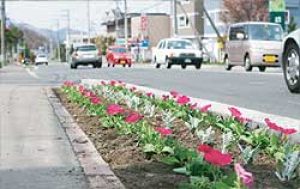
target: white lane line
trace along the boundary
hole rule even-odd
[[[34,78],[39,79],[39,77],[35,72],[31,71],[31,69],[30,68],[26,68],[26,70],[28,73],[28,74]],[[35,69],[37,69],[36,67]]]

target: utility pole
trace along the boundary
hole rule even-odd
[[[87,0],[87,13],[88,27],[88,43],[91,43],[91,38],[90,34],[91,30],[90,15],[90,0]]]
[[[5,8],[5,0],[1,0],[1,60],[0,69],[2,66],[3,68],[6,63],[6,55],[5,38],[5,29],[6,25],[5,23],[6,19]]]
[[[115,24],[116,38],[119,38],[119,25],[118,21],[120,12],[119,13],[120,8],[119,10],[119,4],[118,0],[116,0],[116,8],[114,12],[115,18]]]
[[[64,15],[63,16],[67,19],[67,23],[66,38],[66,45],[65,52],[66,50],[65,54],[66,60],[68,62],[69,55],[68,54],[69,51],[68,51],[70,48],[71,37],[70,36],[70,10],[68,9],[63,11],[67,13]]]
[[[60,44],[59,31],[59,20],[57,20],[57,35],[58,49],[58,61],[61,62],[61,56],[60,53],[61,55],[60,48]]]
[[[178,35],[178,27],[177,12],[177,0],[173,0],[173,17],[174,27],[174,31],[173,35],[176,36]]]
[[[124,28],[125,42],[125,46],[127,50],[128,47],[128,28],[127,24],[128,26],[127,19],[127,0],[124,0]]]

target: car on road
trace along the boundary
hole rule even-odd
[[[165,65],[169,70],[173,65],[181,65],[182,68],[185,69],[187,65],[193,65],[198,69],[200,69],[202,64],[203,59],[202,55],[202,51],[197,48],[197,46],[187,39],[177,38],[169,38],[165,39],[162,39],[157,45],[157,46],[152,49],[152,61],[155,65],[157,69],[161,67],[161,65]]]
[[[101,68],[102,66],[102,55],[101,53],[94,44],[82,44],[74,47],[71,57],[71,61],[70,65],[71,69],[75,69],[80,65],[86,66],[91,65],[95,68]]]
[[[112,46],[108,48],[106,53],[106,57],[108,65],[109,68],[112,65],[113,68],[116,65],[122,65],[124,68],[127,64],[129,68],[130,67],[132,66],[132,56],[130,52],[124,47],[120,46]]]
[[[258,67],[260,72],[264,72],[266,69],[266,67],[281,67],[282,51],[282,44],[283,32],[281,26],[277,24],[265,22],[245,22],[231,25],[228,32],[228,39],[225,45],[225,51],[224,62],[226,70],[230,70],[234,66],[243,66],[246,71],[252,71],[252,67]]]
[[[48,65],[48,58],[46,54],[38,54],[35,59],[35,65],[43,64]]]
[[[300,93],[300,29],[298,29],[285,37],[283,43],[283,53],[282,66],[285,80],[289,90],[294,93]]]

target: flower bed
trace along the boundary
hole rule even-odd
[[[174,167],[173,172],[189,176],[189,182],[184,182],[179,185],[183,188],[225,188],[297,188],[300,184],[299,175],[300,145],[291,143],[288,137],[298,132],[294,129],[283,128],[266,118],[266,128],[253,127],[249,120],[237,109],[233,107],[227,109],[233,116],[226,118],[209,114],[210,104],[200,107],[196,104],[190,104],[190,98],[173,91],[160,97],[146,91],[139,91],[135,88],[127,88],[125,83],[115,81],[107,82],[104,81],[90,88],[70,82],[66,82],[63,87],[64,92],[72,103],[84,108],[94,118],[99,119],[101,124],[99,128],[112,129],[117,137],[124,138],[124,143],[128,140],[135,149],[139,149],[147,160],[153,159]],[[91,133],[95,135],[103,133]]]

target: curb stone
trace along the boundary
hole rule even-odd
[[[121,182],[115,175],[112,171],[109,166],[103,159],[97,151],[93,144],[90,140],[75,121],[70,114],[62,104],[58,98],[54,93],[51,88],[46,88],[45,92],[52,107],[56,116],[57,116],[59,121],[61,125],[64,129],[71,144],[74,152],[82,168],[86,178],[88,181],[90,189],[125,189],[124,185]]]
[[[300,143],[300,120],[282,116],[270,114],[254,110],[247,109],[245,108],[212,101],[204,99],[190,97],[191,101],[192,104],[196,103],[199,105],[203,106],[209,104],[213,105],[211,106],[210,112],[214,114],[226,117],[230,116],[230,112],[228,110],[229,107],[236,107],[242,112],[243,116],[248,118],[252,120],[252,126],[258,125],[263,127],[267,125],[265,124],[264,120],[265,118],[269,118],[274,122],[285,128],[292,128],[297,129],[298,133],[291,136],[290,137],[291,141]],[[169,92],[142,86],[134,85],[135,84],[126,83],[127,88],[128,87],[135,87],[139,90],[150,92],[151,92],[155,95],[160,97],[164,94],[169,94]],[[101,81],[106,81],[108,80],[90,79],[82,79],[81,82],[84,85],[91,87],[95,85],[100,84]]]

